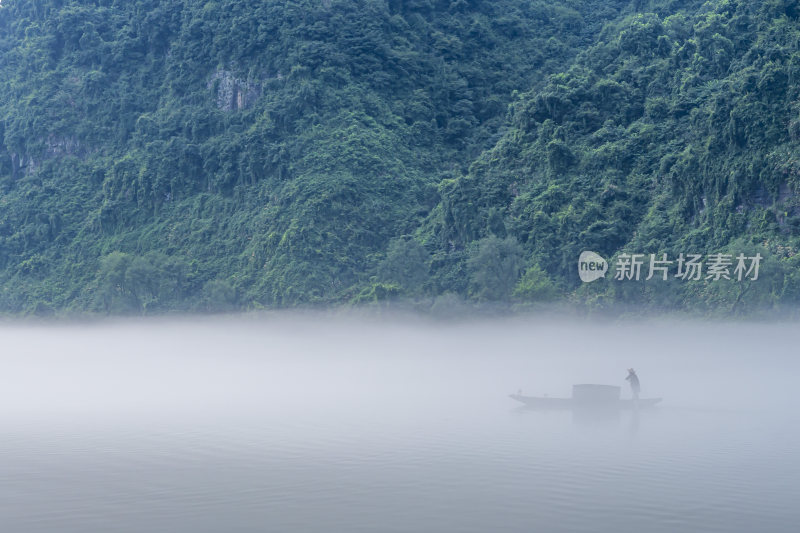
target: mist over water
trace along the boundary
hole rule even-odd
[[[351,317],[280,316],[116,322],[83,325],[6,325],[0,329],[3,342],[0,394],[0,523],[5,532],[278,531],[284,532],[377,531],[698,531],[794,531],[800,518],[800,466],[796,382],[800,369],[796,325],[649,322],[605,324],[525,318],[500,321],[430,322],[419,319],[370,320]],[[599,383],[623,386],[623,398],[631,395],[624,380],[628,367],[635,367],[642,382],[642,397],[664,397],[658,409],[599,413],[521,409],[507,394],[518,391],[535,396],[569,397],[573,383]]]

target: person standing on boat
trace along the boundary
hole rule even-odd
[[[640,388],[640,384],[638,376],[633,368],[628,368],[628,375],[625,379],[630,382],[630,385],[633,399],[638,401],[639,397]]]

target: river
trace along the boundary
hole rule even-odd
[[[790,532],[800,523],[800,418],[794,393],[800,369],[796,325],[692,323],[651,321],[595,323],[537,318],[440,322],[403,318],[381,320],[327,315],[273,315],[242,317],[3,325],[0,388],[0,521],[4,532],[44,533],[173,532],[582,532]],[[521,410],[507,395],[520,389],[531,395],[569,396],[572,383],[606,383],[624,387],[627,367],[636,367],[644,396],[665,398],[659,408],[650,410],[595,413]]]

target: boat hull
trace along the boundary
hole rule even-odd
[[[522,403],[528,407],[533,408],[546,410],[557,409],[619,409],[650,408],[661,402],[662,398],[642,398],[638,400],[628,399],[621,399],[606,401],[579,401],[572,398],[558,398],[526,396],[518,394],[510,394],[511,398]]]

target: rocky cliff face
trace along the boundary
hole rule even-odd
[[[260,83],[245,80],[235,77],[231,71],[218,69],[213,74],[208,82],[207,87],[215,91],[217,107],[222,110],[227,111],[234,111],[249,108],[261,96],[262,88]]]
[[[53,158],[67,156],[77,156],[82,157],[87,155],[88,151],[82,142],[73,136],[58,136],[52,135],[44,139],[40,139],[39,144],[43,147],[39,150],[37,150],[38,156],[23,152],[11,152],[8,154],[11,162],[11,173],[12,179],[17,179],[35,172],[41,165],[43,161]]]

